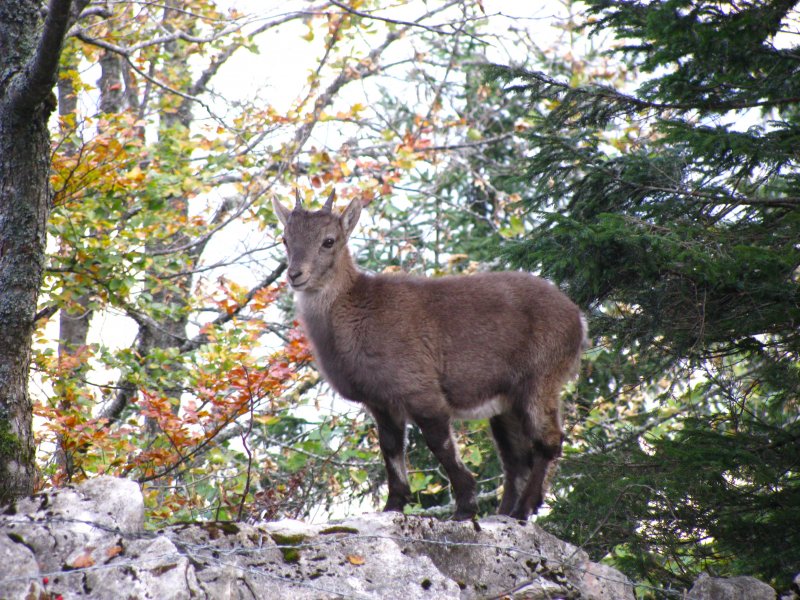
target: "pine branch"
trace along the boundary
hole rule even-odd
[[[538,96],[561,99],[562,104],[550,113],[560,124],[575,119],[580,123],[605,122],[614,117],[639,111],[671,111],[684,112],[696,110],[723,112],[753,108],[776,107],[800,103],[800,96],[793,96],[760,100],[722,100],[714,102],[706,101],[675,103],[646,100],[620,92],[613,88],[596,84],[575,87],[564,81],[560,81],[541,72],[494,64],[488,66],[491,70],[508,81],[518,78],[524,79],[524,83],[508,86],[508,92],[526,92]]]
[[[785,208],[794,209],[800,207],[800,197],[789,196],[772,198],[745,196],[734,194],[729,195],[690,189],[673,188],[646,184],[639,182],[626,181],[620,178],[615,178],[616,181],[648,191],[655,192],[662,192],[694,199],[707,203],[722,205],[751,206],[761,206],[775,208]]]

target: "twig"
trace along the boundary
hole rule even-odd
[[[255,401],[253,396],[249,371],[246,366],[242,365],[247,381],[248,402],[249,408],[250,418],[246,428],[242,431],[241,438],[245,453],[247,454],[247,466],[245,487],[239,505],[237,515],[237,521],[241,521],[248,494],[250,490],[253,458],[252,453],[247,442],[252,430],[254,418],[254,405]]]
[[[446,31],[440,27],[427,25],[423,24],[418,21],[414,22],[395,19],[361,11],[353,8],[336,0],[329,0],[330,4],[334,5],[348,13],[362,18],[385,22],[385,23],[404,26],[408,28],[419,28],[441,35],[452,35],[458,32],[450,32]],[[457,4],[459,2],[451,2],[449,5]]]

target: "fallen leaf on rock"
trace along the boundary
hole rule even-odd
[[[95,562],[91,554],[91,550],[86,550],[77,556],[67,563],[67,567],[75,569],[85,568],[90,567],[95,565]]]
[[[347,555],[346,559],[352,564],[358,566],[362,565],[365,563],[365,559],[361,556],[357,555]]]

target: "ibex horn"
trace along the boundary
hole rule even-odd
[[[300,211],[303,207],[302,205],[303,203],[299,189],[300,188],[295,188],[296,194],[296,203],[294,209],[296,211]]]
[[[326,212],[330,212],[332,211],[333,203],[335,196],[335,187],[331,192],[322,210]]]

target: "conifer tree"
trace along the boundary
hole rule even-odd
[[[630,1],[589,0],[583,29],[593,35],[612,33],[618,41],[610,55],[640,75],[637,89],[626,89],[507,66],[489,68],[489,78],[505,80],[507,93],[527,99],[529,108],[528,151],[507,177],[528,184],[524,200],[535,232],[504,246],[509,261],[559,281],[590,314],[594,344],[578,392],[582,410],[570,437],[575,451],[563,459],[550,527],[599,557],[610,556],[635,579],[659,587],[687,585],[700,572],[759,575],[784,590],[800,565],[800,105],[800,22],[795,2]]]

